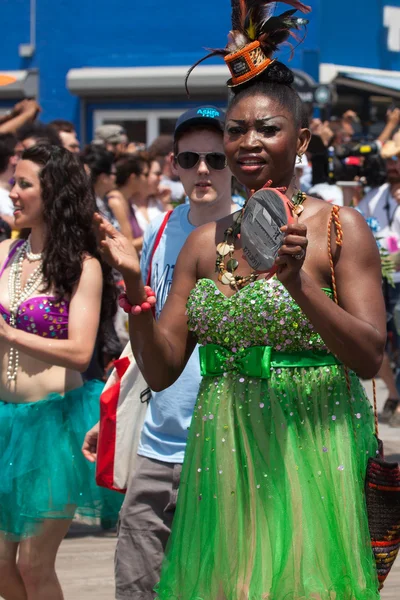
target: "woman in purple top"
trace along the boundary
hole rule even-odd
[[[149,193],[149,184],[148,179],[151,163],[149,156],[145,153],[140,152],[134,155],[132,154],[126,154],[119,159],[116,164],[116,189],[111,192],[107,197],[108,205],[117,219],[120,225],[121,231],[133,244],[137,251],[141,251],[143,243],[143,237],[144,229],[139,225],[138,214],[138,206],[147,206]]]
[[[61,600],[63,596],[54,568],[57,550],[76,512],[88,516],[115,516],[121,500],[110,492],[108,496],[96,487],[92,467],[82,456],[80,450],[86,429],[98,420],[98,409],[102,383],[96,381],[83,385],[81,374],[87,367],[93,351],[99,324],[115,307],[114,289],[106,269],[99,260],[91,224],[95,208],[95,200],[82,164],[74,155],[60,147],[39,145],[24,152],[15,172],[15,182],[10,194],[14,207],[15,224],[18,229],[30,231],[26,240],[6,241],[0,244],[0,471],[0,595],[7,600],[45,599]]]

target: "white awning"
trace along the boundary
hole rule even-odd
[[[1,73],[15,78],[16,80],[14,83],[0,87],[0,100],[5,99],[34,98],[38,97],[38,72],[35,68],[34,70],[27,70],[5,71],[1,70]]]
[[[394,98],[400,98],[400,72],[374,69],[368,69],[330,64],[320,64],[320,77],[322,83],[331,83],[365,91],[375,95],[379,95],[390,96]]]
[[[184,82],[189,66],[163,67],[154,67],[77,68],[69,70],[67,74],[67,87],[71,93],[79,96],[116,95],[136,95],[151,94],[157,96],[163,96],[167,93],[173,95],[185,93]],[[230,76],[229,69],[224,65],[200,65],[192,73],[189,80],[189,89],[194,92],[219,92],[222,96],[227,94],[226,82]]]

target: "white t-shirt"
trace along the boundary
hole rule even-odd
[[[160,206],[160,204],[155,198],[151,198],[147,207],[147,212],[149,220],[146,219],[142,212],[138,209],[136,205],[132,205],[134,210],[135,216],[140,228],[145,232],[150,223],[156,218],[166,213]]]
[[[163,176],[161,179],[161,185],[170,189],[171,191],[171,200],[174,202],[182,202],[182,199],[186,196],[183,185],[180,180],[175,181]]]
[[[379,187],[373,189],[367,193],[358,206],[359,209],[366,218],[373,217],[379,222],[380,229],[376,236],[379,240],[382,246],[388,249],[388,237],[395,237],[397,241],[400,250],[400,206],[391,194],[390,184],[386,183]],[[400,283],[400,272],[395,272],[393,278],[395,283]]]
[[[10,190],[0,187],[0,215],[2,215],[13,216],[14,212],[14,209],[13,204],[9,196]]]
[[[313,186],[307,191],[310,196],[317,194],[326,201],[332,204],[340,206],[344,206],[343,191],[340,187],[336,185],[332,185],[328,183],[320,183]]]

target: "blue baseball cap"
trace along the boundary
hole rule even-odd
[[[174,133],[174,137],[190,127],[198,125],[202,125],[213,126],[223,133],[225,124],[225,113],[220,109],[213,106],[206,105],[191,109],[182,114],[177,120]]]

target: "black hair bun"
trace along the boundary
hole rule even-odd
[[[277,83],[285,85],[291,85],[294,81],[294,77],[293,73],[287,66],[282,63],[278,61],[274,61],[265,71],[264,73],[260,74],[260,79],[264,74],[263,80],[273,83]]]
[[[260,74],[245,82],[230,89],[235,96],[244,90],[257,84],[258,83],[275,83],[288,86],[291,86],[294,81],[294,74],[287,66],[280,62],[275,60],[271,65]]]

